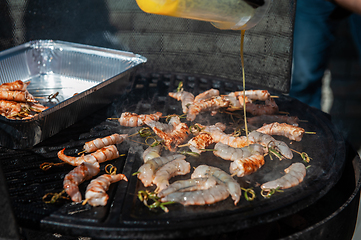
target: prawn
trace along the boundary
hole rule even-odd
[[[219,168],[205,165],[199,165],[194,171],[191,176],[192,180],[193,178],[208,177],[214,177],[217,183],[221,184],[226,186],[229,193],[234,201],[235,206],[239,201],[242,193],[242,192],[241,188],[237,181],[230,175]]]
[[[176,159],[163,165],[154,175],[153,184],[157,185],[157,187],[156,191],[161,191],[169,186],[169,179],[175,176],[182,175],[184,175],[190,172],[190,163],[182,159]]]
[[[171,117],[168,123],[161,123],[161,122],[150,119],[146,119],[144,122],[145,124],[153,129],[154,128],[156,128],[164,132],[165,132],[169,133],[173,131],[176,126],[181,123],[180,119],[178,116],[175,116]]]
[[[162,149],[162,145],[159,144],[159,145],[152,147],[154,146],[149,146],[143,153],[142,155],[144,162],[145,163],[150,160],[157,157],[160,157],[160,153]]]
[[[192,104],[194,101],[194,95],[192,93],[185,91],[180,91],[180,92],[173,93],[175,92],[169,92],[169,96],[176,99],[177,101],[181,101],[183,113],[187,113],[188,109],[188,106]]]
[[[130,127],[135,127],[144,125],[146,120],[153,120],[158,121],[162,114],[161,112],[157,112],[153,114],[143,114],[139,115],[135,113],[125,112],[123,112],[118,120],[120,124],[120,125]]]
[[[259,144],[251,144],[242,148],[235,148],[223,143],[220,142],[216,144],[214,148],[217,151],[213,151],[214,155],[226,160],[235,161],[241,159],[247,158],[255,154],[258,154],[263,155],[264,153],[264,147]]]
[[[1,90],[0,93],[0,99],[5,100],[19,102],[37,102],[33,96],[27,91],[9,90]]]
[[[224,185],[217,185],[205,190],[200,190],[189,192],[175,192],[168,195],[162,198],[161,199],[162,202],[177,202],[185,206],[190,205],[200,205],[211,204],[224,200],[229,197],[229,192],[227,191],[227,187]]]
[[[83,155],[79,157],[74,157],[65,155],[64,152],[65,148],[58,152],[58,158],[67,163],[74,166],[77,166],[84,162],[87,162],[93,164],[97,164],[115,159],[119,157],[119,153],[115,145],[110,145],[100,149],[93,153],[87,155]]]
[[[219,90],[215,89],[210,89],[206,91],[197,95],[194,99],[194,102],[206,101],[212,98],[212,97],[219,96]]]
[[[271,97],[270,93],[266,90],[246,90],[245,92],[241,91],[232,92],[227,95],[233,96],[237,98],[244,95],[250,99],[253,100],[257,100],[264,101],[270,98]]]
[[[172,155],[164,157],[160,157],[154,158],[148,161],[139,168],[138,171],[137,175],[138,179],[140,179],[145,187],[151,186],[153,182],[154,176],[156,172],[160,168],[165,164],[171,161],[178,159],[183,159],[187,158],[183,155],[179,154],[174,154],[176,155]]]
[[[279,112],[279,110],[278,106],[273,98],[270,98],[265,100],[265,104],[247,103],[246,104],[246,112],[250,113],[255,116],[260,115],[273,115]],[[240,97],[239,100],[239,101],[242,106],[243,106],[243,99],[242,101]]]
[[[204,149],[213,143],[213,139],[211,135],[209,133],[205,133],[203,132],[192,138],[192,139],[188,141],[189,147],[191,150],[191,151],[199,154],[205,150],[201,150]]]
[[[218,109],[220,108],[227,107],[229,106],[230,102],[224,98],[220,97],[216,97],[209,100],[201,100],[197,102],[195,102],[191,105],[190,105],[188,110],[186,119],[189,121],[193,121],[200,112],[208,111],[212,111],[213,112]]]
[[[257,131],[265,134],[272,135],[279,135],[284,136],[290,139],[290,140],[301,141],[304,133],[306,132],[303,128],[287,124],[288,123],[281,123],[275,122],[273,123],[264,125],[260,128],[255,131]]]
[[[109,198],[109,197],[106,192],[109,188],[110,184],[117,182],[121,180],[128,181],[125,175],[123,174],[117,174],[113,175],[107,174],[103,174],[90,182],[86,189],[85,196],[86,201],[93,207],[98,206],[104,206],[106,205]]]
[[[72,201],[76,202],[80,202],[82,199],[81,193],[80,192],[78,186],[80,184],[86,180],[88,180],[97,175],[100,171],[99,165],[100,164],[96,165],[90,163],[84,162],[78,166],[76,167],[65,176],[63,183],[63,187],[67,194],[71,197]]]
[[[0,100],[0,112],[3,116],[8,117],[14,116],[18,114],[22,111],[22,107],[21,104],[13,101],[4,100]]]
[[[125,140],[128,135],[129,134],[118,134],[116,133],[109,136],[102,138],[98,138],[94,140],[87,142],[84,145],[84,152],[88,153],[93,152],[106,146],[113,145],[121,143]]]
[[[165,189],[161,191],[156,195],[161,198],[162,198],[171,193],[176,192],[194,191],[207,189],[216,185],[216,180],[212,177],[208,178],[196,178],[192,179],[180,180],[176,181],[171,184]]]
[[[306,175],[306,168],[304,164],[300,163],[294,163],[284,170],[286,174],[280,178],[272,181],[267,182],[261,185],[262,190],[268,190],[280,188],[281,189],[285,189],[290,188],[297,185],[302,182],[304,178]]]
[[[235,174],[239,177],[244,177],[242,176],[248,175],[255,172],[264,165],[265,161],[264,160],[264,155],[257,153],[256,153],[252,155],[251,156],[233,161],[230,165],[230,172],[232,175]]]
[[[0,89],[2,92],[2,90],[19,91],[25,91],[30,83],[30,81],[24,82],[20,80],[15,80],[17,81],[6,83],[4,83],[0,85]]]

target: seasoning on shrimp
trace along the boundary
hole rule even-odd
[[[204,149],[213,143],[213,139],[211,135],[208,133],[206,133],[202,132],[188,141],[189,147],[191,150],[191,151],[199,154],[205,150],[202,149]]]
[[[264,165],[265,161],[264,160],[264,155],[257,153],[254,154],[248,157],[240,159],[238,159],[232,162],[229,169],[231,174],[233,175],[237,175],[237,177],[242,177],[246,175],[248,175],[255,172]]]
[[[90,163],[84,162],[82,163],[76,167],[65,176],[63,183],[63,187],[67,194],[71,197],[72,201],[76,202],[80,202],[82,199],[82,197],[78,186],[83,182],[90,179],[95,176],[100,172],[99,164],[97,165],[92,164]]]
[[[262,190],[279,189],[285,189],[293,187],[301,183],[306,175],[306,168],[304,164],[300,163],[293,163],[292,165],[284,170],[287,173],[283,176],[275,180],[267,182],[261,185]]]
[[[165,197],[161,198],[162,203],[163,202],[177,202],[185,206],[192,205],[202,205],[211,204],[227,199],[230,194],[227,189],[228,188],[224,185],[216,185],[208,189],[188,192],[175,192],[165,196]]]
[[[248,118],[247,117],[247,122],[252,125],[263,125],[264,123],[268,124],[269,123],[278,122],[282,122],[290,124],[294,126],[298,126],[299,120],[300,119],[296,116],[278,115],[258,115],[260,116],[256,116]]]
[[[303,128],[287,124],[288,123],[283,123],[273,122],[275,123],[266,124],[264,125],[260,128],[255,131],[261,132],[265,134],[272,135],[279,135],[284,136],[290,139],[290,140],[301,141],[304,133],[306,132]]]
[[[6,83],[1,84],[0,87],[1,92],[2,90],[19,91],[25,91],[30,83],[30,81],[24,82],[20,80],[17,80],[17,81]]]
[[[150,160],[157,157],[160,157],[160,153],[162,149],[162,145],[159,144],[155,146],[150,146],[143,152],[142,157],[145,163]]]
[[[206,101],[212,98],[212,97],[219,96],[219,90],[215,89],[210,89],[206,91],[197,95],[194,99],[194,102],[205,101]]]
[[[194,95],[192,93],[185,91],[180,91],[175,93],[173,92],[169,92],[169,96],[176,99],[176,100],[181,101],[182,109],[183,113],[187,113],[188,111],[188,106],[192,104],[194,101]]]
[[[21,104],[13,101],[4,100],[0,100],[0,112],[2,116],[8,117],[16,115],[21,112],[22,108]]]
[[[197,115],[201,112],[210,111],[214,113],[214,111],[219,109],[220,108],[228,107],[230,103],[229,101],[224,98],[218,96],[208,100],[201,100],[198,102],[194,102],[191,106],[190,104],[187,114],[187,118],[185,118],[189,121],[194,121]]]
[[[125,175],[121,174],[116,174],[112,175],[108,174],[103,174],[90,182],[86,189],[85,196],[87,203],[94,207],[97,206],[104,206],[106,205],[109,198],[108,194],[106,192],[109,188],[110,184],[117,182],[121,180],[127,181],[127,179]]]
[[[159,112],[152,114],[143,114],[139,115],[135,113],[125,112],[123,112],[118,120],[120,124],[120,125],[130,127],[135,127],[144,125],[146,120],[153,120],[158,121],[159,119],[162,115],[163,114]]]
[[[84,162],[87,162],[93,164],[100,163],[118,158],[119,157],[119,153],[115,145],[111,145],[102,148],[93,153],[85,155],[83,155],[79,157],[74,157],[65,155],[64,152],[65,148],[58,152],[58,158],[67,163],[74,166],[77,166]]]
[[[184,175],[190,172],[190,163],[186,161],[183,159],[177,159],[167,163],[160,168],[159,169],[154,175],[153,184],[157,185],[157,187],[156,191],[161,191],[169,186],[169,179],[175,176],[182,175]]]
[[[116,133],[109,136],[102,138],[98,138],[94,140],[87,142],[84,145],[84,151],[87,153],[93,152],[106,146],[113,145],[121,143],[127,138],[128,134],[118,134]]]
[[[160,168],[165,164],[171,161],[178,159],[183,159],[183,161],[186,157],[186,156],[179,154],[174,154],[176,155],[172,155],[164,157],[160,157],[154,158],[148,161],[139,168],[138,171],[137,175],[138,179],[140,179],[145,187],[151,186],[153,182],[154,176],[156,172]]]

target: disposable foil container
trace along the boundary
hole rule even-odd
[[[28,91],[42,104],[50,108],[29,119],[21,120],[12,120],[0,115],[0,146],[15,149],[23,149],[30,148],[99,109],[109,104],[118,96],[124,93],[126,88],[131,85],[131,77],[139,66],[148,61],[142,56],[129,52],[59,41],[47,40],[38,40],[26,43],[4,51],[0,52],[0,83],[12,82],[17,80],[30,81]],[[57,94],[56,98],[47,98],[53,94]]]

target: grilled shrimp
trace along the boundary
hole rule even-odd
[[[160,138],[164,140],[164,144],[169,150],[174,152],[178,146],[179,144],[184,143],[190,133],[188,127],[185,123],[179,123],[174,129],[171,133],[167,133],[155,127],[152,128],[156,135],[160,137]]]
[[[118,134],[116,133],[109,136],[102,138],[98,138],[94,140],[87,142],[84,145],[84,151],[88,153],[93,152],[106,146],[118,144],[124,141],[128,134]]]
[[[282,122],[290,124],[294,126],[298,126],[299,120],[297,116],[276,115],[259,115],[261,116],[256,116],[249,118],[247,118],[247,122],[252,125],[258,125],[262,124],[263,125],[265,123]]]
[[[160,153],[162,149],[162,145],[159,144],[159,145],[153,147],[151,146],[146,149],[143,153],[142,155],[144,162],[145,163],[150,160],[157,157],[160,157]]]
[[[139,115],[135,113],[125,112],[121,114],[121,116],[118,121],[119,121],[120,125],[130,127],[135,127],[144,125],[146,120],[153,120],[158,121],[159,119],[162,115],[163,114],[159,112],[152,114],[143,114]]]
[[[230,165],[230,172],[232,175],[235,174],[239,177],[244,177],[242,176],[248,175],[255,172],[264,165],[265,161],[264,160],[264,155],[257,153],[256,153],[252,155],[251,156],[233,161]]]
[[[197,95],[194,99],[194,102],[205,101],[206,101],[212,98],[212,97],[219,96],[219,90],[215,89],[210,89],[206,91]]]
[[[35,98],[27,91],[6,90],[5,90],[1,90],[0,93],[0,99],[5,100],[19,102],[36,102]]]
[[[260,128],[255,131],[261,132],[265,134],[272,135],[279,135],[284,136],[290,139],[290,140],[301,141],[304,133],[306,132],[303,128],[287,124],[288,123],[281,123],[275,122],[273,123],[264,125]]]
[[[154,175],[153,184],[157,185],[157,191],[161,191],[169,186],[169,179],[175,176],[182,175],[184,175],[190,172],[190,163],[182,159],[176,159],[163,165]]]
[[[19,91],[25,91],[30,83],[30,81],[24,82],[20,80],[17,80],[17,81],[6,83],[1,84],[0,87],[1,92],[2,90]]]
[[[235,148],[223,143],[220,142],[216,144],[214,148],[217,151],[213,151],[214,155],[226,160],[235,161],[241,159],[247,158],[255,154],[258,154],[263,155],[265,151],[264,152],[264,147],[259,144],[251,144],[242,148]]]
[[[246,104],[246,112],[250,113],[255,116],[258,115],[273,115],[279,112],[279,110],[278,106],[273,98],[268,98],[270,99],[265,100],[265,104],[247,103]],[[240,100],[240,103],[243,107],[243,100]]]
[[[234,96],[237,98],[244,95],[249,98],[249,99],[256,100],[264,101],[270,98],[270,93],[266,90],[247,90],[246,89],[245,94],[241,91],[232,92],[229,94],[227,95]]]
[[[216,185],[216,180],[212,177],[208,178],[196,178],[192,179],[180,180],[176,181],[171,184],[165,189],[161,191],[156,195],[161,198],[162,198],[174,192],[180,192],[191,191],[202,190],[207,189]]]
[[[227,187],[224,185],[217,185],[205,190],[200,190],[188,192],[174,192],[162,198],[161,199],[162,202],[167,202],[171,201],[173,202],[177,202],[185,206],[190,205],[200,205],[211,204],[224,200],[229,197],[229,192],[227,191]]]
[[[195,152],[199,154],[205,150],[201,150],[204,149],[213,143],[213,139],[211,135],[208,133],[201,133],[199,134],[188,141],[189,147],[193,153],[194,152]]]
[[[176,99],[176,100],[181,101],[183,113],[187,113],[188,109],[188,106],[194,102],[194,95],[192,93],[185,91],[180,91],[180,92],[173,93],[175,92],[169,92],[169,96]]]
[[[200,112],[209,111],[214,111],[219,109],[220,108],[229,106],[230,102],[221,97],[216,97],[206,101],[205,100],[201,100],[198,102],[194,102],[191,106],[190,104],[187,114],[187,118],[185,118],[189,121],[193,121]]]
[[[183,155],[179,154],[174,154],[176,155],[172,155],[165,157],[160,157],[154,158],[148,161],[139,168],[138,171],[138,175],[137,173],[138,179],[140,179],[145,187],[151,186],[153,182],[154,176],[156,172],[160,168],[165,164],[171,161],[178,159],[183,159],[187,158]]]
[[[97,175],[100,171],[99,165],[100,164],[96,165],[90,163],[84,162],[78,166],[76,167],[65,176],[63,183],[63,187],[67,194],[71,197],[72,201],[76,202],[80,202],[82,199],[81,193],[80,192],[78,186],[80,184],[86,180],[88,180]]]
[[[193,178],[208,177],[214,177],[218,184],[220,184],[225,185],[233,200],[235,205],[239,202],[242,192],[240,186],[236,180],[231,176],[227,173],[220,169],[219,168],[205,165],[201,165],[196,168],[191,176],[192,180]]]
[[[109,188],[110,184],[123,180],[127,181],[127,179],[125,175],[121,174],[111,175],[107,174],[103,174],[90,182],[86,189],[85,196],[85,198],[90,205],[94,207],[97,206],[105,206],[107,203],[109,197],[106,192]]]
[[[3,116],[8,117],[10,117],[16,115],[21,112],[22,108],[21,104],[13,101],[1,100],[0,101],[0,112]]]
[[[285,169],[286,174],[280,178],[272,181],[267,182],[261,185],[261,188],[265,190],[275,189],[279,188],[284,189],[290,188],[297,185],[302,182],[306,174],[306,168],[304,164],[300,163],[293,163],[291,166]]]
[[[118,158],[119,157],[119,153],[115,145],[111,145],[102,148],[93,153],[87,155],[83,155],[79,157],[74,157],[65,155],[64,152],[65,148],[58,152],[58,157],[63,161],[71,165],[76,166],[80,165],[83,162],[87,162],[93,164],[100,163],[114,159]]]

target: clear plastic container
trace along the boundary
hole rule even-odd
[[[220,29],[224,29],[241,30],[248,29],[256,25],[262,18],[268,10],[271,4],[272,0],[256,0],[258,4],[246,3],[253,1],[249,0],[246,2],[242,0],[163,0],[136,0],[139,7],[145,12],[155,14],[177,17],[199,20],[211,22],[216,27]]]

